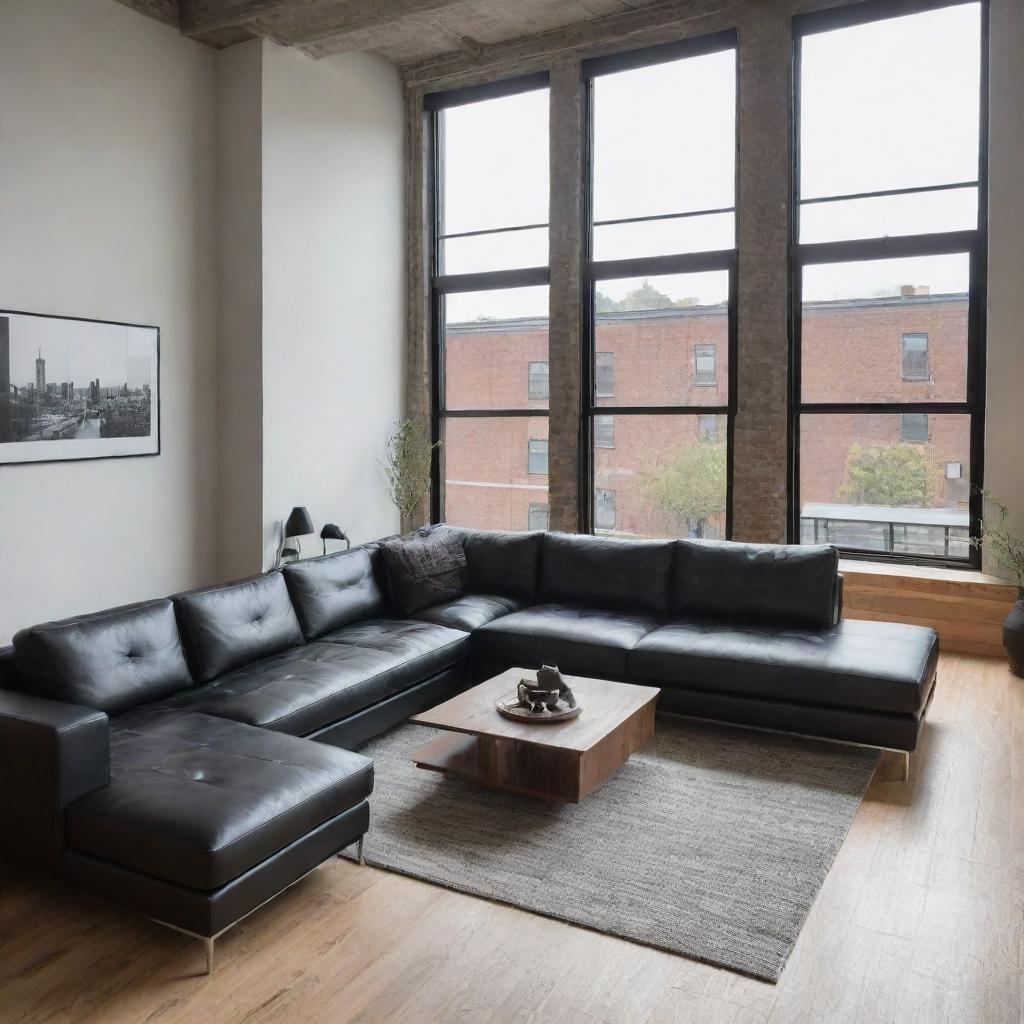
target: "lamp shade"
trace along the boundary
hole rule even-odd
[[[294,507],[287,520],[285,528],[285,535],[288,537],[297,537],[307,535],[314,533],[314,527],[310,516],[306,507]]]
[[[329,523],[324,525],[320,535],[322,539],[327,540],[327,539],[341,541],[348,539],[342,530],[335,524]]]

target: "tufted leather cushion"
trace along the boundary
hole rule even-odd
[[[653,617],[546,603],[495,620],[474,632],[474,649],[483,661],[534,668],[544,664],[557,665],[563,672],[607,678],[627,679],[627,654],[642,638],[661,624]]]
[[[231,880],[343,811],[362,802],[373,789],[372,761],[349,751],[201,714],[153,712],[148,717],[140,713],[111,729],[111,784],[73,804],[67,812],[68,843],[73,849],[149,875],[197,889],[212,890]]]
[[[184,656],[172,603],[164,599],[38,625],[22,630],[13,638],[19,674],[32,693],[54,700],[94,708],[114,715],[188,687],[192,682]]]
[[[358,548],[324,557],[291,563],[284,568],[283,574],[304,634],[307,639],[314,639],[329,630],[341,628],[351,622],[380,615],[384,604],[384,595],[376,576],[373,555],[380,556],[378,551],[365,548]]]
[[[181,594],[174,597],[194,674],[198,682],[208,682],[228,671],[304,642],[302,631],[289,597],[287,587],[280,572],[272,572],[262,576]]]
[[[569,604],[612,608],[634,613],[667,614],[669,607],[669,588],[674,559],[674,541],[636,540],[550,532],[543,536],[541,576],[541,592],[544,600]]]
[[[342,644],[384,653],[400,661],[415,679],[425,679],[467,658],[470,651],[470,637],[466,632],[427,622],[401,619],[377,619],[355,623],[321,637],[323,642]]]
[[[711,621],[670,624],[646,635],[628,656],[631,680],[714,692],[750,695],[760,699],[791,701],[887,712],[916,714],[925,706],[934,680],[938,654],[938,638],[933,630],[919,626],[871,621],[848,620],[822,631],[727,625]]]
[[[455,662],[467,649],[446,631],[434,631],[436,646],[431,650],[425,643],[418,649],[383,650],[336,643],[315,642],[287,650],[223,675],[212,683],[185,692],[149,708],[184,710],[208,714],[299,736],[311,734],[423,681],[426,676],[433,675],[437,664]],[[456,634],[465,642],[465,633]]]
[[[717,541],[677,541],[673,613],[680,616],[706,616],[738,623],[770,623],[815,629],[828,628],[836,619],[838,576],[838,552],[832,546],[752,544]]]
[[[539,532],[523,533],[477,530],[458,530],[462,534],[469,578],[468,589],[477,594],[504,595],[524,601],[533,601],[537,599],[542,543],[544,534]]]
[[[495,619],[522,609],[525,603],[510,597],[492,595],[469,594],[454,600],[431,606],[416,613],[413,617],[420,620],[470,632]]]

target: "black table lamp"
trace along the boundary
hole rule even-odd
[[[327,540],[345,541],[347,549],[351,547],[351,542],[345,533],[335,524],[329,523],[324,525],[320,535],[323,542],[323,551],[325,556],[327,552]]]
[[[285,524],[285,544],[289,538],[295,538],[295,548],[285,546],[282,551],[282,558],[289,557],[298,557],[301,552],[301,544],[298,538],[315,533],[314,528],[310,515],[305,507],[294,507],[291,512]]]

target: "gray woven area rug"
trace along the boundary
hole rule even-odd
[[[413,766],[410,755],[437,732],[411,723],[400,726],[361,748],[375,763],[376,781],[364,854],[370,864],[773,981],[779,978],[811,906],[852,821],[879,760],[878,751],[659,716],[656,739],[580,805],[554,804],[490,791]]]

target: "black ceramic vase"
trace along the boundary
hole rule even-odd
[[[1024,592],[1004,621],[1003,630],[1003,642],[1008,655],[1011,670],[1016,676],[1024,677]]]

